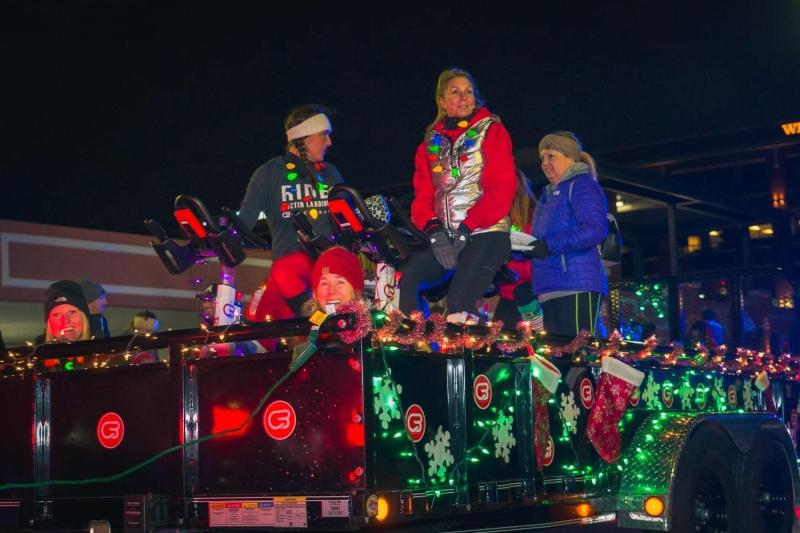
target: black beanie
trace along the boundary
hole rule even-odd
[[[44,306],[44,319],[47,320],[50,311],[55,307],[62,304],[71,304],[85,314],[87,318],[90,314],[86,301],[84,297],[81,285],[76,282],[69,280],[61,280],[54,283],[47,289]]]

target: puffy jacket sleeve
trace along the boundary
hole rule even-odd
[[[434,208],[434,196],[433,181],[427,156],[426,149],[426,145],[423,141],[418,147],[415,156],[415,170],[413,179],[414,197],[411,206],[411,212],[412,222],[420,229],[424,229],[425,225],[432,219],[437,217]]]
[[[484,166],[481,181],[482,195],[477,201],[467,212],[464,224],[471,230],[493,226],[509,213],[517,187],[517,182],[511,140],[506,128],[500,123],[496,122],[490,127],[483,145]]]
[[[591,247],[600,244],[608,234],[607,203],[605,195],[597,182],[589,174],[583,174],[575,177],[568,203],[576,222],[576,227],[572,230],[565,232],[547,235],[546,240],[551,253],[560,254]],[[562,189],[562,194],[569,194],[569,184]]]

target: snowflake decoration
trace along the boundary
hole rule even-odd
[[[424,448],[428,456],[428,475],[431,477],[437,477],[441,483],[446,481],[447,467],[453,464],[454,458],[449,449],[450,443],[450,434],[448,430],[443,432],[441,424],[438,428],[434,439],[425,444]]]
[[[661,385],[655,381],[652,371],[648,373],[648,378],[642,398],[646,403],[648,408],[652,409],[660,410],[664,408],[659,398],[659,393]]]
[[[492,429],[492,433],[495,443],[495,457],[503,459],[505,463],[509,463],[510,457],[510,450],[516,445],[516,440],[513,434],[513,418],[506,415],[501,411],[495,424]]]
[[[385,376],[373,381],[374,401],[374,410],[378,418],[383,429],[388,429],[390,423],[392,419],[400,420],[402,417],[400,409],[399,394],[402,394],[402,385],[395,383],[391,378],[391,370],[388,370]]]
[[[694,388],[692,387],[688,373],[687,373],[682,376],[681,384],[677,392],[678,396],[681,401],[681,410],[691,410],[691,401],[694,394]]]
[[[573,434],[577,434],[577,419],[580,413],[580,409],[576,405],[574,399],[574,391],[570,391],[568,395],[564,393],[561,394],[561,407],[560,412],[561,418],[566,429]]]
[[[712,390],[712,397],[716,405],[718,411],[724,411],[726,408],[727,398],[727,394],[723,387],[723,377],[714,378],[714,384]]]
[[[745,411],[754,411],[754,404],[753,400],[755,393],[752,388],[752,383],[749,379],[744,381],[742,395],[744,406]]]

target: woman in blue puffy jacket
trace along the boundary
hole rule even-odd
[[[533,258],[533,291],[543,308],[545,330],[550,333],[574,336],[584,329],[594,335],[602,296],[607,294],[607,282],[598,247],[608,233],[607,204],[605,195],[598,183],[594,160],[583,150],[580,142],[572,132],[557,131],[544,136],[539,144],[541,167],[549,182],[542,194],[533,218],[532,234],[535,238],[530,254]]]

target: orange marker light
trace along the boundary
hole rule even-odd
[[[665,509],[665,505],[661,497],[657,496],[650,496],[645,499],[644,504],[644,510],[647,515],[653,517],[658,517],[662,515]]]
[[[387,500],[383,496],[379,496],[377,502],[377,513],[375,517],[377,521],[383,521],[388,517],[389,513],[389,504]]]
[[[579,517],[584,518],[589,517],[592,513],[592,506],[588,503],[582,503],[577,505],[575,509],[576,513]]]

